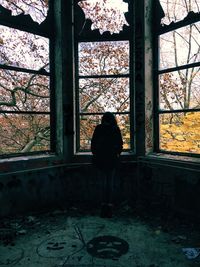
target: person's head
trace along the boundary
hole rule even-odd
[[[108,124],[113,126],[117,126],[117,122],[115,117],[114,114],[113,114],[110,112],[105,112],[103,116],[102,117],[101,123],[104,124]]]

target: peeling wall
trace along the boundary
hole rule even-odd
[[[152,33],[153,35],[152,28],[152,1],[147,0],[149,1],[145,1],[145,5],[144,7],[145,17],[144,21],[145,25],[144,37],[145,47],[144,51],[145,71],[145,153],[147,154],[151,152],[153,152],[153,89],[154,91],[153,84],[153,74],[152,70],[153,62],[153,54],[152,39],[153,41]]]
[[[27,171],[21,171],[8,174],[0,175],[0,216],[15,215],[13,214],[35,211],[49,210],[56,208],[67,208],[75,205],[84,205],[85,207],[93,205],[98,207],[102,201],[102,182],[103,184],[102,174],[90,164],[83,164],[81,165],[63,165]],[[125,200],[132,202],[136,196],[134,183],[136,183],[136,167],[134,163],[123,163],[117,171],[115,178],[113,200],[119,204]]]
[[[28,212],[37,212],[55,209],[64,209],[75,206],[86,208],[95,207],[99,208],[99,206],[102,201],[102,193],[103,179],[102,174],[92,164],[77,164],[71,165],[61,164],[63,165],[45,167],[38,169],[33,169],[4,174],[0,174],[0,217],[4,216],[27,213]],[[138,160],[138,164],[135,162],[123,162],[117,171],[115,178],[113,200],[116,206],[125,201],[134,207],[140,203],[150,211],[155,210],[159,212],[160,209],[168,213],[173,212],[200,217],[200,174],[198,166],[187,168],[176,163],[176,161],[167,164],[166,162],[159,162],[154,159],[148,159],[145,157]]]
[[[200,171],[197,165],[192,167],[192,164],[189,168],[186,163],[182,162],[182,166],[178,166],[175,162],[162,162],[156,161],[152,159],[147,159],[143,158],[145,159],[141,159],[138,165],[139,173],[138,179],[140,180],[138,191],[139,191],[139,195],[138,202],[148,208],[154,210],[161,210],[166,211],[166,215],[170,213],[176,213],[188,216],[192,216],[200,219]]]

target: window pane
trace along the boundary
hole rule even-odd
[[[129,111],[129,78],[119,78],[113,77],[113,78],[85,79],[79,79],[79,85],[80,111],[81,113],[86,112],[92,112],[92,113],[109,111],[114,112],[120,112]]]
[[[85,14],[85,18],[90,20],[92,21],[91,30],[99,29],[100,33],[102,34],[107,31],[108,31],[112,34],[114,33],[118,33],[123,30],[123,26],[125,25],[129,26],[128,22],[126,20],[124,13],[129,11],[128,10],[128,4],[121,0],[107,0],[99,1],[101,0],[92,1],[84,0],[86,1],[82,1],[78,2],[78,4],[83,10]]]
[[[95,128],[97,124],[100,124],[101,122],[102,115],[81,115],[80,118],[80,150],[84,151],[85,150],[90,150],[91,143],[91,139]],[[117,122],[122,134],[123,142],[124,142],[123,149],[130,149],[130,119],[128,114],[121,115],[120,113],[120,115],[116,115]]]
[[[35,1],[29,0],[25,0],[27,1],[21,0],[17,0],[13,5],[13,1],[3,0],[1,0],[1,5],[8,9],[12,11],[12,15],[18,15],[22,13],[22,12],[27,15],[30,15],[34,21],[40,23],[46,19],[48,8],[48,4],[49,0],[33,0]]]
[[[50,150],[50,118],[48,115],[24,114],[0,114],[0,155],[14,153],[21,153],[37,151],[45,151]]]
[[[49,39],[36,35],[26,32],[21,31],[16,29],[10,28],[4,26],[0,26],[0,30],[1,34],[0,39],[0,64],[3,64],[18,67],[30,69],[38,70],[42,68],[48,70],[49,60]]]
[[[49,89],[49,77],[41,75],[31,74],[19,72],[0,69],[0,110],[9,111],[33,111],[48,112],[50,109],[50,102],[49,98],[50,94]]]
[[[119,127],[120,128],[123,140],[123,148],[124,150],[129,149],[131,148],[130,141],[130,115],[128,114],[119,114],[121,115],[116,115],[117,122]]]
[[[80,118],[80,150],[84,151],[85,150],[90,150],[91,146],[91,141],[94,130],[96,125],[101,123],[101,121],[102,115],[89,115],[91,116],[85,115],[81,115]]]
[[[195,0],[180,0],[172,1],[164,0],[160,0],[160,2],[164,11],[165,15],[165,16],[162,22],[165,24],[169,24],[173,21],[175,22],[179,21],[183,19],[187,16],[188,12],[192,11],[195,12],[199,12],[200,8],[200,6],[199,1]]]
[[[174,31],[164,34],[160,36],[160,69],[164,69],[172,67],[174,67],[191,63],[198,62],[200,61],[200,53],[199,49],[200,45],[200,22],[194,24],[192,24]]]
[[[90,75],[98,75],[125,74],[129,74],[129,41],[114,41],[112,42],[91,42],[79,43],[79,75],[87,76]]]
[[[200,112],[190,112],[183,114],[185,113],[160,114],[160,149],[162,150],[176,152],[199,153],[200,153]]]
[[[194,108],[200,108],[200,70],[197,66],[197,68],[192,68],[179,71],[172,72],[163,74],[159,76],[159,80],[160,86],[159,90],[160,94],[160,109],[169,110]]]

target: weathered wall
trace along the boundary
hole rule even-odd
[[[141,159],[138,164],[139,172],[139,185],[138,189],[139,193],[138,202],[146,207],[148,206],[148,209],[157,210],[161,210],[166,211],[166,213],[175,213],[179,214],[192,216],[200,218],[200,172],[198,164],[187,164],[187,162],[181,164],[175,161],[168,162],[166,161],[161,162],[150,159]]]
[[[33,170],[16,171],[12,173],[2,174],[0,176],[0,216],[12,215],[18,213],[22,213],[30,211],[38,211],[56,208],[66,208],[75,205],[85,205],[86,207],[90,205],[99,205],[102,200],[102,174],[90,164],[75,165],[64,165],[49,167],[44,167],[37,170],[31,169]],[[113,197],[115,202],[119,203],[125,200],[132,202],[137,195],[133,192],[137,189],[134,184],[136,180],[135,163],[123,163],[119,168],[115,177],[114,189],[115,193]]]
[[[67,165],[63,165],[44,167],[37,169],[17,171],[10,173],[0,174],[0,217],[4,216],[36,211],[49,210],[60,208],[64,209],[73,206],[79,206],[88,208],[92,205],[94,207],[98,207],[102,200],[102,174],[90,164],[77,164]],[[150,211],[157,211],[162,210],[168,212],[173,212],[196,217],[200,216],[200,175],[198,164],[187,167],[172,161],[170,163],[157,161],[153,159],[142,158],[138,162],[138,169],[135,162],[121,164],[115,177],[114,192],[114,202],[118,205],[126,200],[133,206],[141,204]]]

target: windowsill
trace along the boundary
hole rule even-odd
[[[80,163],[86,163],[91,162],[92,158],[92,153],[90,152],[79,152],[75,153],[75,154],[73,158],[73,162]],[[121,153],[120,157],[122,161],[136,161],[136,154],[132,151],[125,151]]]
[[[74,156],[92,156],[92,152],[78,152],[74,154],[76,155]],[[121,156],[134,155],[136,154],[132,151],[123,151],[121,154]]]
[[[0,174],[12,173],[27,170],[39,169],[43,168],[47,168],[56,164],[60,164],[62,161],[58,155],[54,154],[50,154],[44,153],[45,154],[26,155],[4,158],[0,159]]]
[[[0,164],[3,163],[12,162],[12,163],[24,161],[35,160],[55,158],[55,155],[53,154],[42,154],[38,155],[31,155],[25,156],[27,155],[22,156],[10,157],[0,159]]]
[[[191,157],[187,156],[178,155],[174,155],[162,153],[152,153],[145,156],[139,158],[139,160],[144,161],[149,161],[162,164],[165,165],[171,165],[181,167],[196,169],[200,169],[200,158]]]

